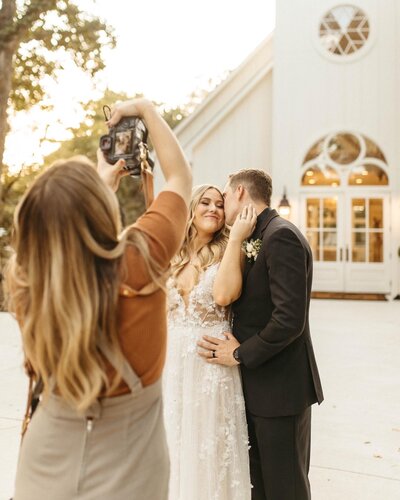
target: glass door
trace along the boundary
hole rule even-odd
[[[304,196],[305,216],[302,225],[312,250],[315,270],[314,277],[314,289],[321,291],[338,291],[342,289],[343,285],[343,270],[342,259],[343,261],[341,210],[340,196],[322,195]]]
[[[352,234],[351,241],[350,262],[365,263],[365,262],[376,263],[382,263],[384,260],[384,200],[381,198],[353,198],[351,201],[351,230]]]
[[[390,291],[390,278],[388,274],[389,244],[388,217],[388,195],[377,196],[373,195],[362,195],[358,192],[357,196],[349,194],[347,206],[349,215],[346,239],[346,266],[345,275],[346,291],[384,293]]]
[[[314,261],[319,262],[336,262],[338,258],[337,218],[337,198],[307,198],[307,224],[306,226],[307,238],[310,243],[313,253]]]
[[[318,291],[336,291],[352,293],[390,293],[390,279],[388,262],[389,258],[389,229],[387,224],[389,211],[389,197],[385,194],[380,196],[360,193],[358,190],[356,195],[350,192],[332,195],[326,194],[310,194],[303,197],[303,206],[302,229],[308,240],[313,253],[314,267],[313,290]]]

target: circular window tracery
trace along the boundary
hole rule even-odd
[[[325,14],[320,23],[319,30],[319,38],[324,48],[332,54],[340,56],[346,56],[354,53],[364,46],[368,39],[370,34],[370,24],[368,18],[362,9],[353,5],[340,5],[332,9]]]
[[[340,180],[339,176],[337,172],[334,168],[324,165],[325,166],[309,166],[307,170],[304,172],[302,180],[302,185],[309,186],[336,186],[340,185]]]
[[[334,162],[342,165],[346,165],[355,162],[359,157],[361,153],[361,147],[360,142],[356,136],[352,134],[347,133],[345,134],[338,134],[332,137],[329,141],[327,147],[329,156]]]
[[[344,183],[350,186],[387,186],[389,182],[388,175],[385,170],[387,166],[386,159],[380,148],[370,139],[360,134],[345,132],[335,134],[331,134],[320,139],[309,149],[303,161],[303,173],[300,185],[309,187],[318,186],[339,186]]]
[[[372,185],[384,186],[389,184],[388,176],[384,170],[380,167],[376,165],[370,165],[366,164],[355,167],[351,170],[349,177],[349,185],[361,185],[365,186]]]

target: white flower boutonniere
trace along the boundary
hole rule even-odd
[[[255,239],[257,240],[250,239],[252,240],[245,240],[242,244],[242,250],[246,255],[249,260],[256,260],[262,244],[262,240],[260,239]]]

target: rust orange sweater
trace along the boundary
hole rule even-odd
[[[139,290],[149,283],[149,276],[145,268],[143,260],[134,247],[128,245],[124,257],[124,267],[127,271],[127,276],[122,285],[122,292],[119,299],[118,313],[119,333],[122,350],[124,355],[145,386],[152,384],[160,378],[165,361],[167,328],[166,319],[166,296],[164,291],[160,289],[148,296],[135,296],[131,297],[123,295],[123,286],[126,285],[135,290]],[[150,253],[166,271],[172,258],[182,244],[188,213],[186,205],[183,199],[175,193],[170,191],[163,191],[157,197],[146,212],[133,226],[146,234],[148,238]],[[112,396],[116,396],[129,392],[128,386],[122,382]]]

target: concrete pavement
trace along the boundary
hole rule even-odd
[[[370,302],[314,300],[311,307],[311,324],[313,340],[325,395],[325,402],[319,407],[313,406],[312,452],[310,476],[314,500],[400,500],[400,301],[386,302]],[[25,406],[27,384],[21,368],[21,351],[18,330],[15,323],[9,315],[0,313],[0,500],[6,500],[11,496],[18,451],[20,423]]]

